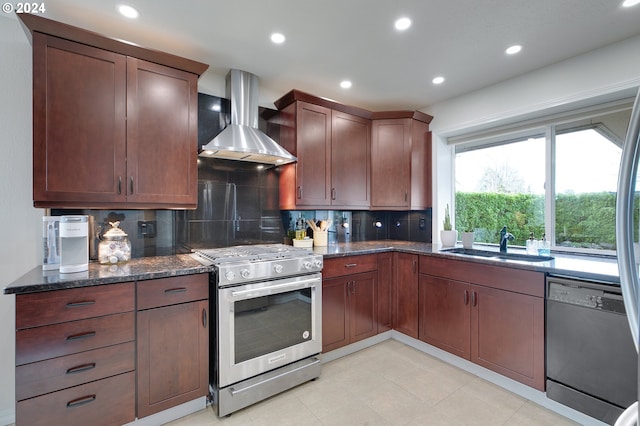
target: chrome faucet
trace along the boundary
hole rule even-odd
[[[500,252],[502,252],[506,253],[507,251],[507,244],[509,240],[513,240],[514,238],[513,234],[507,232],[507,227],[505,226],[501,229],[500,234]]]

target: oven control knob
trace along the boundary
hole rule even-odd
[[[314,262],[314,266],[317,268],[322,268],[323,265],[322,260],[315,260]]]
[[[235,278],[235,273],[232,271],[227,271],[225,274],[225,276],[226,280],[231,281],[233,281]]]
[[[241,277],[244,279],[246,279],[250,277],[250,271],[247,269],[242,269],[240,273]]]
[[[303,264],[303,268],[307,270],[311,269],[312,267],[313,266],[311,261],[304,261]]]
[[[276,264],[273,266],[273,270],[274,272],[279,274],[282,273],[283,269],[283,266],[280,264]]]

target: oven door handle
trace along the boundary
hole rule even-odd
[[[265,287],[257,288],[253,289],[237,290],[231,292],[231,298],[242,298],[246,296],[256,297],[289,291],[292,291],[312,287],[309,283],[319,283],[322,281],[318,278],[312,278],[298,281],[272,285]]]

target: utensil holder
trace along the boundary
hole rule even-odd
[[[328,232],[326,231],[314,231],[313,236],[313,242],[314,246],[327,246],[328,244]]]

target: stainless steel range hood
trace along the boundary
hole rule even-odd
[[[275,141],[258,129],[258,78],[253,74],[235,69],[231,69],[226,77],[226,88],[227,96],[231,101],[231,124],[207,144],[202,146],[200,156],[279,165],[297,161],[297,158],[284,149]]]

